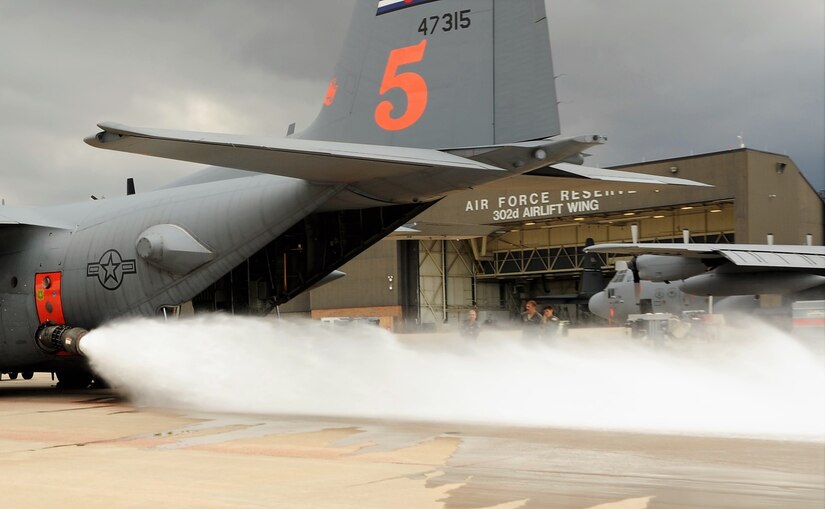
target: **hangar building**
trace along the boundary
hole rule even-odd
[[[725,243],[766,243],[770,234],[776,244],[823,244],[824,202],[788,156],[743,148],[727,151],[642,163],[612,168],[656,175],[675,176],[706,183],[713,187],[640,187],[619,189],[589,181],[566,179],[561,189],[556,179],[536,176],[518,176],[490,186],[454,194],[437,203],[389,238],[380,241],[339,269],[347,276],[301,294],[279,308],[278,313],[310,316],[314,319],[372,319],[395,331],[442,330],[457,326],[468,308],[476,306],[483,321],[503,323],[517,317],[526,298],[566,304],[561,315],[574,321],[582,319],[579,295],[585,259],[583,248],[590,241],[597,243],[631,241],[631,224],[638,224],[641,242],[681,242],[686,233],[692,242]],[[614,259],[600,255],[597,266],[605,280],[613,275]]]

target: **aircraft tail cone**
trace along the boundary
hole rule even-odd
[[[85,356],[81,348],[81,340],[89,331],[79,327],[73,327],[66,325],[58,325],[49,323],[45,323],[39,327],[36,336],[36,342],[39,348],[47,353],[56,354],[62,352],[66,352],[74,355]]]

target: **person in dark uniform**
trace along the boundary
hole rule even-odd
[[[542,317],[537,311],[537,303],[533,300],[529,300],[525,305],[525,310],[521,316],[523,324],[523,337],[533,339],[539,337],[541,333]]]
[[[554,306],[550,305],[544,308],[542,312],[542,327],[541,325],[542,332],[541,336],[546,339],[553,339],[557,338],[560,322],[559,318],[554,315]]]
[[[463,323],[461,329],[461,334],[462,336],[474,339],[477,338],[480,332],[481,325],[478,319],[478,313],[476,309],[470,309],[467,314],[467,319]]]

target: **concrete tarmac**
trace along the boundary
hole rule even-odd
[[[496,509],[825,508],[825,443],[620,433],[576,430],[521,428],[285,416],[211,415],[135,407],[110,390],[59,391],[47,375],[38,375],[32,380],[0,381],[0,489],[3,507],[209,508]]]

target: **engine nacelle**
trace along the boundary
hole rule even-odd
[[[770,294],[781,294],[794,293],[825,284],[825,276],[811,274],[780,272],[732,273],[710,273],[695,276],[688,279],[681,285],[681,290],[688,294],[707,296],[711,295],[719,296]]]
[[[707,269],[706,265],[699,259],[676,256],[660,255],[639,255],[635,261],[640,279],[657,282],[682,280],[704,273]]]

